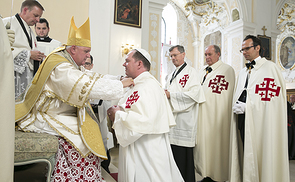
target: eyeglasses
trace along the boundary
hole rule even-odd
[[[90,66],[92,64],[88,62],[85,62],[84,66],[85,65]]]
[[[253,46],[247,47],[240,50],[241,54],[242,53],[245,51],[249,51],[250,48],[255,47],[254,44]]]
[[[179,54],[183,54],[181,53],[177,54],[174,54],[170,55],[170,58],[178,56]]]

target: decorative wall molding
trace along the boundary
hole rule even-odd
[[[291,67],[282,65],[281,58],[281,50],[282,44],[285,38],[290,37],[295,37],[295,4],[294,0],[287,0],[283,5],[278,16],[277,22],[277,26],[278,28],[281,32],[277,37],[276,41],[276,45],[275,50],[276,48],[277,62],[278,66],[283,70],[282,73],[285,80],[288,88],[290,89],[294,89],[295,87],[295,72],[294,65]],[[293,52],[295,51],[295,50],[289,50]]]
[[[187,18],[185,14],[182,10],[182,9],[178,7],[175,3],[170,1],[169,3],[170,3],[175,10],[177,14],[178,18],[177,23],[177,30],[178,44],[182,45],[186,49],[187,49],[188,43],[188,38],[195,39],[195,38],[192,33],[192,37],[188,37],[189,33],[189,32],[193,32],[192,30],[192,26],[190,22]]]
[[[277,25],[278,29],[282,31],[283,32],[287,30],[293,31],[294,33],[295,29],[295,1],[293,0],[288,0],[283,6],[281,9],[280,13],[277,20]]]
[[[157,78],[158,78],[159,69],[158,69],[160,61],[158,58],[159,52],[159,45],[161,45],[161,42],[159,42],[160,38],[159,40],[160,32],[159,33],[160,26],[160,18],[159,14],[151,13],[149,15],[150,23],[149,28],[150,26],[149,46],[149,52],[152,58],[152,62],[150,70],[150,73]]]
[[[224,29],[229,23],[229,18],[226,10],[224,5],[219,3],[214,3],[213,1],[212,5],[208,4],[208,7],[206,12],[202,17],[202,19],[200,25],[200,33],[203,34],[210,32],[214,32],[217,28],[222,29]]]

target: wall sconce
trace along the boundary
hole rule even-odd
[[[123,57],[129,53],[130,51],[134,49],[134,45],[125,44],[124,46],[123,42],[121,47],[122,57]]]

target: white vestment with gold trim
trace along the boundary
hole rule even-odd
[[[68,141],[80,152],[82,156],[86,156],[90,151],[85,145],[81,138],[78,126],[78,122],[83,122],[85,119],[85,110],[90,109],[91,105],[87,105],[89,99],[103,99],[107,100],[118,99],[123,96],[123,86],[121,81],[115,80],[105,79],[97,73],[82,72],[78,69],[84,70],[84,67],[78,67],[72,59],[70,55],[65,50],[56,53],[70,60],[70,62],[60,64],[52,71],[46,83],[45,84],[41,94],[35,105],[31,111],[25,118],[18,122],[18,125],[25,131],[41,132],[64,137]]]

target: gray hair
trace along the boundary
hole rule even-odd
[[[174,45],[176,46],[171,46],[173,47],[169,48],[169,52],[170,52],[175,48],[177,48],[180,53],[186,52],[185,51],[185,50],[183,46],[179,45]]]
[[[215,50],[216,55],[217,54],[220,53],[220,57],[221,55],[221,51],[219,46],[215,45],[213,45]]]

